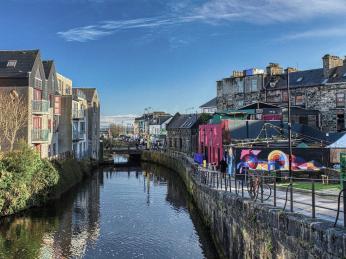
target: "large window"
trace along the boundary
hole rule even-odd
[[[236,92],[239,93],[243,93],[244,91],[244,84],[242,79],[238,78],[234,80],[236,80]]]
[[[336,96],[336,107],[345,107],[345,94],[343,93],[337,93]]]
[[[295,105],[299,106],[304,105],[304,96],[302,95],[298,95],[296,96],[295,97]]]
[[[288,102],[288,94],[287,90],[283,90],[285,91],[282,91],[282,102]]]
[[[251,82],[251,92],[256,92],[258,89],[258,83],[257,79],[252,79]]]

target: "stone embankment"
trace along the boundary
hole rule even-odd
[[[243,199],[233,193],[211,189],[197,181],[193,176],[191,165],[176,157],[171,156],[165,153],[144,151],[142,155],[142,160],[159,164],[167,167],[178,173],[183,180],[187,189],[192,196],[198,208],[205,223],[209,228],[214,241],[221,257],[228,258],[346,258],[346,232],[342,229],[333,228],[331,223],[311,219],[305,216],[294,213],[284,212],[279,208],[264,204],[256,203],[248,199]]]

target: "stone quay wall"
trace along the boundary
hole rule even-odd
[[[181,159],[169,155],[165,153],[144,151],[142,155],[142,160],[159,164],[169,168],[178,173],[183,180],[189,193],[190,193],[200,212],[202,218],[209,229],[220,256],[222,258],[342,258],[346,258],[346,232],[342,229],[333,228],[331,223],[325,222],[294,213],[284,212],[279,208],[264,204],[256,203],[248,199],[243,199],[235,194],[229,192],[214,190],[198,182],[193,176],[190,163],[184,163]]]

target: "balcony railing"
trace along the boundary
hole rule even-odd
[[[44,142],[48,141],[49,131],[48,129],[32,129],[32,142]]]
[[[74,140],[76,141],[85,139],[85,132],[81,132],[75,131],[77,132],[73,132],[73,140]]]
[[[50,104],[49,105],[49,101],[45,100],[33,100],[32,103],[32,112],[36,114],[44,114],[48,113]]]
[[[83,110],[73,110],[72,113],[72,118],[75,119],[80,119],[84,118],[85,114],[85,111]]]

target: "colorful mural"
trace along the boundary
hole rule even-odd
[[[242,170],[242,168],[248,168],[254,170],[268,171],[279,170],[289,170],[289,156],[284,151],[280,150],[246,149],[238,149],[240,153],[237,160],[237,170]],[[292,155],[292,170],[297,171],[305,170],[312,171],[316,171],[320,170],[323,166],[318,161],[314,160],[307,161],[301,156]]]

